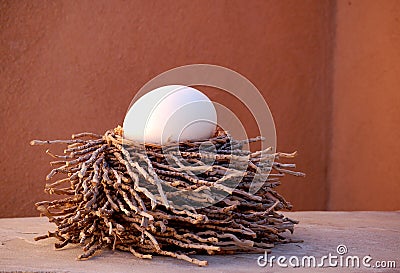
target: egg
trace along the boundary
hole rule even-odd
[[[198,90],[191,87],[179,85],[170,85],[160,87],[147,93],[138,99],[131,107],[126,114],[123,125],[123,130],[124,138],[145,143],[150,143],[163,144],[180,141],[208,139],[214,134],[217,122],[217,114],[214,106],[210,99],[204,94]]]

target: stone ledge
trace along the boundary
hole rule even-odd
[[[55,250],[53,245],[55,240],[49,239],[36,242],[32,239],[37,235],[44,234],[49,230],[53,230],[54,226],[44,218],[34,217],[36,218],[8,218],[0,219],[0,272],[148,272],[177,272],[181,273],[192,272],[290,272],[294,268],[281,268],[275,264],[273,268],[257,266],[257,258],[261,254],[250,254],[203,256],[197,256],[209,261],[208,267],[198,267],[186,262],[166,257],[155,257],[151,260],[142,260],[134,257],[130,254],[118,251],[105,250],[99,255],[87,261],[77,261],[76,257],[82,252],[80,246],[69,246],[60,250]],[[365,272],[400,272],[400,212],[285,212],[288,217],[299,220],[300,224],[296,226],[294,234],[289,236],[294,239],[302,239],[305,243],[294,243],[276,246],[270,255],[290,257],[294,255],[300,258],[307,255],[321,257],[330,253],[337,256],[336,247],[340,244],[345,244],[348,249],[347,255],[357,255],[361,257],[369,255],[375,260],[396,261],[397,269],[338,268],[299,268],[294,269],[295,272]]]

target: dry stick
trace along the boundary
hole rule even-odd
[[[83,132],[81,133],[73,134],[72,137],[71,135],[72,139],[75,139],[88,136],[93,138],[100,139],[102,138],[102,135],[97,134],[89,132]]]
[[[53,152],[52,154],[48,148],[46,151],[46,155],[47,154],[54,158],[59,159],[63,159],[65,160],[73,158],[73,156],[71,155],[64,155],[62,156],[53,154]]]
[[[206,261],[202,261],[194,258],[190,258],[190,257],[184,254],[180,254],[168,251],[161,250],[156,252],[162,255],[168,256],[179,259],[187,261],[191,263],[196,264],[200,266],[205,266],[209,263]]]
[[[143,259],[152,259],[152,255],[148,254],[143,254],[138,252],[134,250],[133,246],[129,246],[129,251],[136,257]]]
[[[104,140],[100,139],[99,140],[89,141],[85,141],[86,144],[73,147],[69,147],[63,151],[65,152],[63,153],[67,153],[74,152],[86,149],[96,145],[99,145],[104,143]]]
[[[55,144],[60,144],[58,143],[66,144],[83,143],[87,142],[84,140],[77,139],[75,140],[44,140],[46,141],[40,140],[32,140],[30,143],[30,145],[35,146],[33,145],[38,145]]]

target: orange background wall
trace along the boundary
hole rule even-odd
[[[399,160],[399,109],[400,29],[398,1],[316,1],[115,1],[111,4],[107,1],[0,1],[0,134],[2,138],[0,145],[0,217],[26,216],[37,215],[33,203],[48,197],[43,193],[44,179],[50,168],[43,147],[28,146],[30,139],[46,139],[65,138],[76,132],[91,131],[101,133],[122,123],[127,108],[136,91],[149,80],[160,73],[178,66],[195,63],[211,63],[231,68],[250,79],[264,95],[274,116],[277,129],[279,151],[299,151],[297,167],[308,174],[304,179],[285,177],[279,191],[299,210],[352,209],[369,210],[387,210],[400,209],[400,180],[397,164]],[[212,100],[223,101],[226,106],[235,107],[235,100],[217,92],[208,92]],[[255,128],[250,128],[250,135],[256,134]]]
[[[372,1],[338,1],[336,17],[336,42],[334,64],[334,77],[332,125],[332,137],[328,179],[329,189],[328,209],[339,210],[387,210],[400,209],[400,65],[400,2],[395,0],[391,1]]]

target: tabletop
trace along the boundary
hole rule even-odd
[[[277,245],[272,249],[272,253],[201,256],[195,256],[207,260],[209,265],[202,268],[187,262],[171,258],[157,256],[150,260],[143,260],[135,257],[131,254],[119,251],[104,250],[93,258],[85,261],[77,261],[76,257],[82,252],[80,246],[68,246],[60,250],[54,250],[54,239],[34,241],[33,238],[55,229],[55,225],[48,222],[47,218],[34,217],[30,218],[6,218],[0,219],[0,272],[154,272],[208,272],[350,272],[400,272],[400,212],[327,212],[311,211],[309,212],[283,212],[286,216],[300,221],[293,234],[284,234],[290,238],[304,241],[300,243],[293,243]]]

